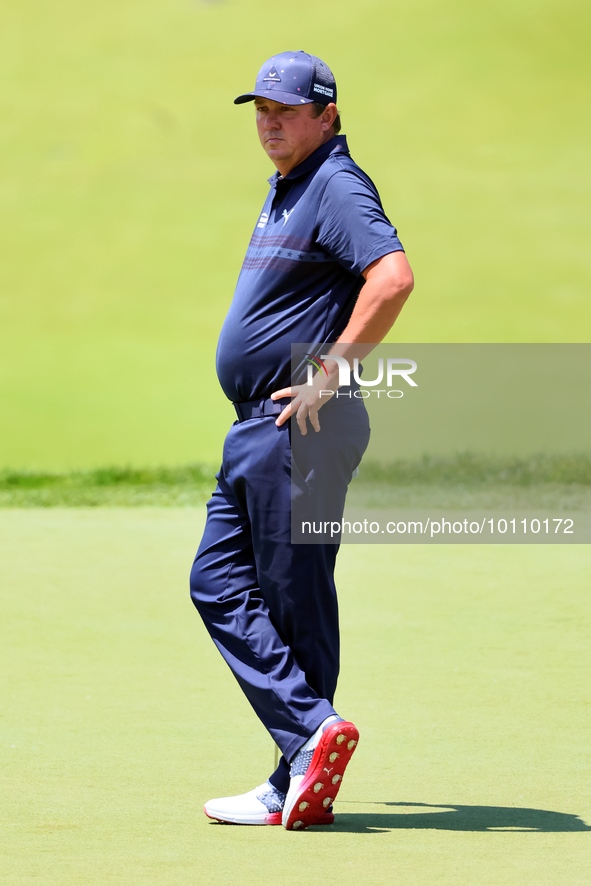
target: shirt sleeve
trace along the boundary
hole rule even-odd
[[[358,276],[375,260],[395,251],[404,251],[397,232],[384,213],[378,193],[370,179],[351,170],[339,170],[329,179],[320,202],[317,219],[317,243],[341,264],[345,269]]]

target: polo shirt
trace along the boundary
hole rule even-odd
[[[336,136],[319,148],[285,176],[275,173],[269,180],[270,190],[257,221],[238,279],[233,299],[221,331],[216,356],[216,369],[223,391],[230,400],[239,403],[265,397],[291,383],[291,344],[302,342],[333,343],[346,327],[364,280],[361,274],[375,260],[389,253],[404,250],[395,230],[385,214],[376,187],[350,156],[345,136]]]

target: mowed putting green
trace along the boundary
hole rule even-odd
[[[214,824],[201,813],[204,799],[247,790],[264,780],[272,767],[273,747],[206,634],[188,598],[187,573],[204,522],[202,509],[96,509],[0,511],[2,638],[0,646],[3,804],[2,882],[5,886],[87,884],[182,886],[195,883],[306,884],[315,882],[530,886],[587,884],[591,857],[591,803],[589,799],[589,547],[343,547],[338,568],[342,619],[342,672],[336,707],[360,726],[361,740],[337,801],[335,826],[294,833],[278,828],[247,828]]]

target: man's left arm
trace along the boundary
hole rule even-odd
[[[411,268],[403,251],[397,251],[386,255],[374,261],[361,273],[366,281],[360,292],[348,324],[332,350],[339,355],[348,356],[346,350],[337,348],[340,343],[363,344],[376,344],[382,341],[395,322],[414,286],[414,280]],[[355,348],[355,356],[361,358],[367,355],[371,349]]]
[[[354,357],[362,359],[385,337],[397,318],[414,286],[413,274],[404,251],[397,251],[385,255],[372,262],[362,273],[365,280],[346,328],[329,353],[345,357],[351,365]],[[295,413],[302,435],[307,434],[307,418],[317,432],[320,428],[318,410],[330,397],[319,397],[319,391],[336,391],[338,387],[338,363],[328,358],[325,362],[329,377],[316,374],[312,385],[299,385],[283,389],[272,394],[272,400],[293,395],[293,400],[286,407],[275,422],[279,427]]]

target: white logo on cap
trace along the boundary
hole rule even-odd
[[[268,81],[281,82],[281,79],[274,66],[269,72],[266,77],[263,78],[263,82]]]

